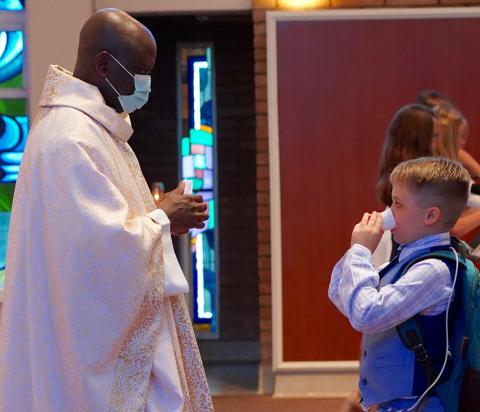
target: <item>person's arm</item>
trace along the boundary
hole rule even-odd
[[[340,284],[344,275],[344,271],[348,272],[351,266],[351,261],[355,250],[361,251],[366,248],[371,254],[377,247],[383,234],[381,229],[382,225],[382,218],[380,214],[376,212],[372,212],[372,214],[364,213],[361,221],[353,229],[351,240],[351,248],[335,266],[333,270],[329,287],[328,295],[330,299],[336,306],[341,313],[348,317],[348,308],[345,307],[341,297]],[[377,273],[375,269],[368,258],[367,272],[373,273]],[[378,284],[378,274],[376,279],[373,284]]]
[[[443,262],[433,259],[429,259],[416,264],[398,281],[393,284],[387,285],[378,290],[379,282],[379,276],[377,271],[371,263],[371,255],[378,243],[379,232],[382,218],[378,219],[378,214],[365,215],[361,222],[355,226],[352,236],[352,247],[335,267],[332,275],[332,279],[329,290],[329,297],[343,314],[348,317],[349,321],[356,330],[366,333],[377,333],[391,328],[419,313],[435,305],[447,300],[451,291],[450,285],[451,281],[449,268]]]
[[[358,244],[354,244],[334,267],[331,278],[328,293],[330,299],[344,316],[350,318],[349,314],[350,312],[348,299],[345,299],[345,287],[350,290],[350,286],[345,284],[345,277],[354,277],[360,282],[358,287],[369,287],[376,288],[379,282],[379,278],[378,273],[374,266],[370,263],[371,252],[363,246]]]
[[[350,250],[351,256],[349,260],[349,265],[344,265],[343,275],[338,286],[338,299],[353,327],[357,330],[364,333],[377,333],[391,328],[421,312],[439,303],[447,301],[449,296],[451,280],[449,269],[443,262],[433,259],[429,259],[416,264],[399,280],[393,284],[387,285],[378,290],[379,280],[378,274],[372,267],[370,263],[371,254],[369,250],[359,245],[354,245]]]
[[[471,156],[468,152],[463,149],[460,149],[458,153],[458,157],[465,167],[470,173],[472,177],[476,178],[480,177],[480,165],[473,156]]]
[[[480,209],[469,209],[462,213],[462,214],[453,227],[450,231],[451,234],[461,239],[463,237],[470,232],[480,226]]]

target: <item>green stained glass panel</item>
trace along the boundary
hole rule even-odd
[[[0,184],[0,212],[10,212],[12,208],[13,197],[15,185],[14,183],[4,183]]]
[[[0,99],[0,115],[4,114],[11,116],[20,116],[26,114],[26,99]]]
[[[178,147],[181,166],[181,174],[183,178],[189,178],[193,184],[193,192],[202,194],[209,207],[209,218],[204,229],[193,229],[190,233],[192,242],[191,259],[186,258],[186,263],[191,271],[192,282],[195,286],[193,290],[192,303],[193,321],[196,332],[207,333],[206,337],[216,337],[218,330],[218,294],[217,287],[218,279],[217,256],[216,251],[217,233],[215,214],[215,204],[212,200],[215,194],[214,190],[214,137],[213,133],[216,108],[214,90],[213,57],[211,47],[201,44],[196,44],[194,48],[190,45],[180,47],[178,56],[180,62],[178,74],[181,82],[178,92],[181,99],[181,109],[178,114],[179,136]]]
[[[194,178],[192,179],[191,179],[193,183],[193,190],[195,190],[196,191],[201,189],[203,184],[203,180],[202,179]]]
[[[21,73],[10,79],[9,80],[2,83],[0,83],[0,88],[22,88],[23,86],[23,74]]]
[[[191,144],[201,144],[209,146],[213,146],[213,136],[211,133],[201,130],[190,129],[190,134]]]
[[[214,199],[212,199],[208,201],[208,208],[209,216],[208,225],[208,229],[214,229],[215,225],[215,203]]]
[[[190,139],[187,137],[183,137],[182,140],[182,156],[186,156],[190,154]]]

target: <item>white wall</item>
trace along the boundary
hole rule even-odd
[[[41,93],[46,72],[50,64],[59,64],[68,69],[72,70],[75,62],[77,49],[79,32],[83,24],[95,9],[92,0],[60,1],[56,0],[26,1],[26,48],[27,72],[29,95],[29,112],[32,119],[35,114],[37,106]]]

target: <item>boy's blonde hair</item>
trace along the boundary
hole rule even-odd
[[[438,206],[441,212],[441,222],[445,230],[451,229],[464,209],[468,198],[470,179],[468,172],[459,162],[441,157],[422,157],[401,163],[394,169],[390,177],[392,185],[399,183],[406,184],[415,195],[417,203],[420,207],[425,207]]]

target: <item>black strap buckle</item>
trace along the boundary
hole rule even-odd
[[[415,354],[416,360],[419,362],[423,363],[429,361],[429,356],[427,351],[423,343],[421,343],[412,347],[412,350]]]

